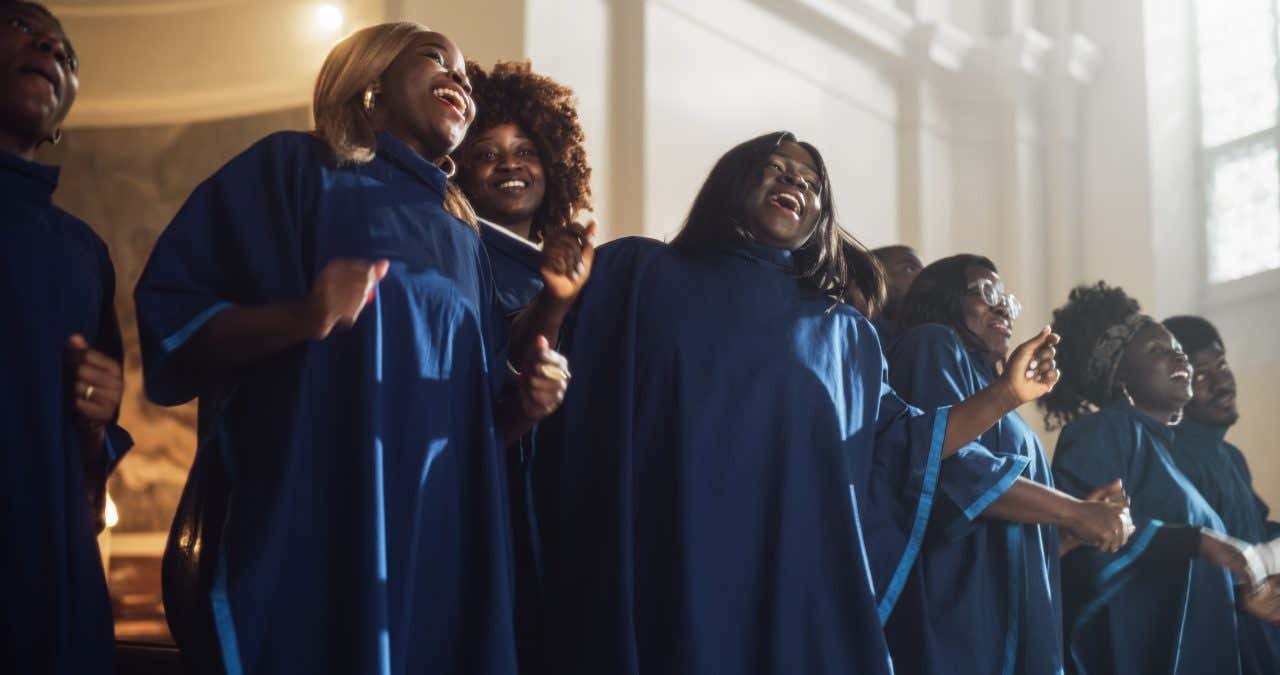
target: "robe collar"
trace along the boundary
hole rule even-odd
[[[510,240],[512,244],[537,252],[541,251],[541,245],[530,241],[518,235],[506,228],[498,224],[477,215],[477,220],[485,230],[491,230],[499,237],[505,239]]]
[[[1138,425],[1149,433],[1154,434],[1170,446],[1174,442],[1175,428],[1159,421],[1138,410],[1124,401],[1118,401],[1105,407],[1118,410],[1135,421]]]
[[[377,155],[391,162],[429,186],[443,198],[446,192],[447,176],[438,166],[417,154],[404,143],[388,132],[383,131],[377,133]]]
[[[59,168],[30,161],[9,153],[0,152],[0,190],[13,198],[39,204],[49,204],[53,193],[57,186],[60,172]]]
[[[792,272],[795,265],[793,252],[789,250],[770,247],[753,241],[744,241],[738,249],[745,257],[779,267]]]
[[[1189,419],[1184,419],[1176,428],[1176,435],[1184,444],[1199,448],[1204,447],[1214,448],[1223,445],[1229,426],[1211,426]]]

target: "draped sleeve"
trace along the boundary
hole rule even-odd
[[[135,291],[147,395],[161,405],[177,405],[198,396],[197,385],[175,372],[172,356],[215,315],[231,306],[301,299],[307,293],[301,227],[312,183],[303,174],[317,163],[304,161],[305,155],[320,152],[319,141],[295,132],[284,132],[267,137],[241,154],[196,188],[156,244]]]
[[[115,305],[116,275],[114,267],[105,244],[98,243],[98,261],[102,283],[102,296],[99,302],[100,310],[96,340],[92,346],[123,366],[124,354],[122,337]],[[106,470],[109,475],[133,444],[132,436],[119,425],[116,420],[106,426],[105,437]]]
[[[951,328],[938,324],[927,324],[915,328],[900,337],[891,354],[890,382],[903,397],[920,408],[929,409],[957,404],[984,388],[987,384],[980,380],[967,350]],[[946,499],[940,506],[937,521],[950,537],[955,538],[971,532],[972,522],[994,501],[1010,488],[1029,463],[1029,458],[1016,454],[999,452],[1000,422],[942,463],[938,490]]]

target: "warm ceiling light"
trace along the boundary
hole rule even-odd
[[[314,16],[315,25],[321,30],[325,32],[334,32],[341,28],[344,22],[344,16],[342,10],[336,5],[327,3],[318,6],[315,11]]]

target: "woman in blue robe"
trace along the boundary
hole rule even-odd
[[[111,604],[95,535],[104,527],[105,479],[133,442],[116,423],[123,392],[122,343],[114,304],[115,274],[105,243],[83,222],[53,205],[50,198],[58,183],[59,169],[32,161],[39,145],[60,140],[60,127],[78,92],[78,61],[59,21],[41,5],[23,1],[0,4],[0,284],[6,327],[0,331],[0,574],[3,585],[0,619],[0,661],[5,672],[70,675],[111,673],[114,648]]]
[[[1117,479],[1124,481],[1137,531],[1126,547],[1115,554],[1080,547],[1063,558],[1064,624],[1069,673],[1240,673],[1233,575],[1242,580],[1250,578],[1240,542],[1225,535],[1221,519],[1172,460],[1173,428],[1191,394],[1191,366],[1176,340],[1161,325],[1139,312],[1138,304],[1122,291],[1101,283],[1074,288],[1066,305],[1054,311],[1053,326],[1064,335],[1058,352],[1063,378],[1057,390],[1042,401],[1050,427],[1064,424],[1053,459],[1054,479],[1063,491],[1079,496]]]
[[[316,133],[277,132],[254,145],[199,186],[161,236],[135,291],[149,397],[165,405],[200,397],[203,436],[188,492],[197,514],[178,518],[166,573],[166,603],[176,638],[193,669],[234,673],[515,673],[511,559],[502,445],[520,436],[560,401],[567,377],[566,363],[545,344],[513,334],[511,352],[528,356],[504,367],[505,322],[497,312],[486,255],[462,199],[441,168],[475,116],[461,54],[448,38],[415,23],[392,23],[362,29],[335,46],[319,73],[314,101]],[[580,282],[575,260],[555,260],[554,287],[568,304]],[[518,391],[498,389],[507,368],[518,372]],[[169,593],[174,580],[187,595]]]
[[[878,307],[884,293],[878,265],[835,224],[828,173],[816,148],[780,131],[745,142],[721,157],[696,198],[685,226],[671,245],[637,237],[613,242],[597,251],[596,271],[571,315],[563,345],[578,373],[561,412],[540,425],[534,483],[545,567],[548,672],[563,673],[891,673],[882,627],[904,582],[929,516],[939,464],[1018,404],[1051,389],[1055,376],[1048,331],[1016,350],[1010,371],[991,388],[950,409],[922,412],[907,405],[888,387],[879,341],[864,312]]]
[[[590,168],[586,161],[585,140],[572,90],[545,76],[533,73],[529,61],[499,62],[487,71],[473,61],[466,65],[479,112],[457,152],[458,183],[477,213],[481,235],[492,266],[496,293],[504,315],[512,319],[529,305],[543,287],[540,250],[545,234],[571,222],[576,214],[590,209]],[[540,633],[536,520],[532,502],[531,460],[535,453],[532,433],[518,441],[518,461],[510,461],[509,484],[515,535],[517,636],[522,665],[535,662]]]
[[[1235,377],[1227,360],[1224,344],[1215,326],[1199,316],[1176,316],[1162,322],[1184,348],[1193,366],[1192,397],[1184,409],[1185,417],[1175,429],[1175,442],[1169,450],[1176,465],[1220,516],[1229,535],[1251,544],[1267,542],[1280,538],[1280,523],[1268,520],[1269,508],[1253,490],[1250,470],[1242,452],[1224,439],[1228,429],[1238,421]],[[1237,614],[1243,671],[1247,675],[1260,675],[1280,672],[1280,625],[1280,577],[1272,576],[1267,582],[1267,592],[1271,597],[1270,608],[1259,616],[1241,606]]]
[[[1081,501],[1054,489],[1048,461],[1038,437],[1015,410],[1010,412],[979,438],[982,447],[966,449],[942,464],[935,518],[927,529],[920,559],[886,628],[896,673],[953,673],[960,662],[968,673],[1054,675],[1063,671],[1058,526],[1076,539],[1116,551],[1133,531],[1122,497],[1119,504]],[[1021,305],[1005,289],[993,262],[977,255],[955,255],[932,263],[918,275],[903,303],[902,335],[889,352],[890,385],[909,403],[925,410],[958,403],[994,382],[1008,352]]]

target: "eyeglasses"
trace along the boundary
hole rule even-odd
[[[1003,287],[988,279],[981,279],[968,285],[967,291],[978,295],[988,306],[997,307],[1003,303],[1011,320],[1016,320],[1022,312],[1022,305],[1013,294],[1004,291]]]

